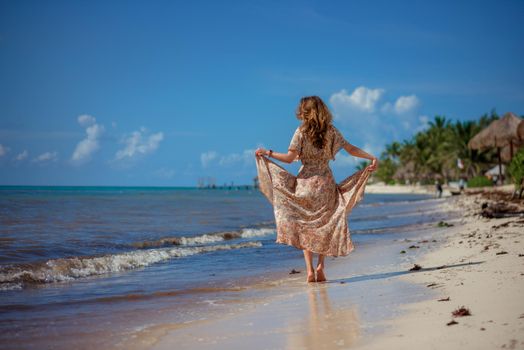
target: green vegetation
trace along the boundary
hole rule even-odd
[[[358,169],[356,170],[362,170],[368,166],[368,165],[372,163],[369,161],[360,161],[356,168]]]
[[[467,148],[469,140],[493,121],[500,118],[494,110],[489,114],[485,114],[475,121],[450,121],[444,116],[435,116],[425,129],[416,133],[411,139],[401,142],[393,142],[386,145],[385,150],[380,157],[379,166],[375,174],[376,178],[386,183],[410,183],[433,184],[436,178],[446,182],[457,179],[461,177],[472,178],[480,175],[494,165],[497,161],[496,150],[488,150],[481,152]],[[458,158],[462,161],[464,166],[461,170],[457,165]]]
[[[492,186],[493,184],[493,182],[491,180],[484,176],[476,176],[468,180],[467,184],[469,188],[479,187],[483,187]]]
[[[521,188],[524,175],[524,148],[521,148],[513,158],[508,168],[509,173],[511,176],[515,185],[515,189],[518,190]]]
[[[439,224],[438,222],[437,227],[451,227],[455,225],[453,224],[451,224],[443,221],[439,221]]]
[[[381,165],[377,168],[376,175],[380,180],[385,182],[387,184],[395,184],[395,179],[394,181],[393,177],[397,168],[397,165],[392,159],[388,158],[384,158],[386,159],[381,159],[380,164]]]

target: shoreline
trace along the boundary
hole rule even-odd
[[[206,317],[187,324],[155,324],[138,330],[115,346],[116,348],[137,349],[171,349],[174,343],[181,349],[242,349],[248,342],[253,349],[282,348],[352,348],[359,345],[363,340],[381,336],[387,329],[382,320],[398,317],[401,312],[399,305],[426,299],[427,289],[396,277],[412,273],[409,269],[423,254],[436,249],[444,242],[440,239],[443,229],[433,222],[418,225],[418,229],[373,236],[376,241],[367,242],[347,257],[326,260],[328,283],[308,284],[304,282],[304,273],[286,276],[277,281],[269,281],[249,288],[225,303],[221,300],[212,300],[210,312],[217,307],[223,310],[213,317]],[[436,208],[448,210],[441,205],[445,200],[440,199],[431,204]],[[442,214],[430,212],[431,218],[441,218]],[[417,249],[409,249],[413,244],[418,244]],[[412,211],[416,212],[421,209],[415,206]],[[404,248],[408,253],[399,254]]]
[[[328,283],[307,286],[302,280],[303,275],[283,279],[279,285],[269,288],[269,294],[251,302],[244,301],[219,318],[203,320],[191,325],[161,325],[143,330],[133,338],[133,348],[169,349],[175,343],[179,348],[206,349],[228,349],[243,348],[247,342],[254,349],[279,348],[377,349],[392,348],[447,349],[485,349],[502,348],[515,349],[524,347],[524,243],[524,218],[487,219],[478,215],[481,202],[487,201],[480,193],[437,200],[439,209],[450,213],[442,228],[427,227],[416,232],[392,235],[390,248],[376,247],[366,251],[366,256],[360,255],[358,249],[350,258],[338,261],[328,261]],[[398,254],[400,247],[418,247],[401,255],[400,267],[397,262],[383,265],[372,261],[382,254]],[[471,312],[471,316],[453,317],[452,312],[463,306]],[[351,274],[351,268],[365,270],[366,274]],[[415,264],[422,266],[420,271],[408,271]],[[132,343],[124,342],[119,347],[128,347]],[[448,325],[453,320],[458,323]]]
[[[309,288],[305,282],[303,254],[300,250],[275,244],[273,236],[245,239],[263,242],[263,246],[247,250],[236,250],[198,255],[111,274],[75,279],[71,281],[33,285],[20,290],[4,291],[5,298],[0,308],[2,333],[0,349],[15,341],[23,348],[151,348],[140,343],[140,339],[159,341],[166,337],[166,349],[172,340],[179,344],[179,336],[161,335],[177,328],[184,338],[191,334],[207,334],[202,331],[204,324],[219,324],[225,319],[231,319],[230,330],[215,335],[217,340],[225,334],[235,334],[237,326],[256,322],[266,315],[277,316],[280,323],[274,321],[254,326],[262,330],[280,332],[275,347],[282,347],[287,338],[289,323],[296,324],[323,312],[356,325],[353,329],[361,334],[378,332],[379,327],[366,327],[376,320],[393,316],[396,311],[382,294],[387,289],[391,294],[409,297],[413,289],[405,282],[384,283],[384,288],[374,288],[377,292],[372,296],[359,300],[372,285],[381,285],[388,276],[384,271],[398,272],[399,250],[408,247],[404,242],[395,242],[394,238],[413,236],[420,230],[433,229],[429,223],[442,215],[435,212],[436,203],[443,202],[416,195],[370,196],[367,202],[352,212],[350,223],[357,252],[347,257],[327,260],[327,277],[335,283]],[[239,321],[241,317],[252,310],[254,320]],[[188,339],[185,347],[192,348],[198,340]],[[373,309],[373,304],[383,306],[378,315]],[[301,274],[290,274],[291,269],[300,270]],[[297,329],[294,338],[303,339]],[[345,316],[334,311],[347,310]],[[159,252],[155,249],[136,252]],[[262,314],[262,309],[274,311]],[[356,340],[345,339],[347,344]],[[165,247],[160,250],[178,248]],[[358,322],[349,321],[356,317]],[[419,252],[411,251],[410,256]]]
[[[171,292],[147,294],[144,302],[134,294],[126,301],[128,310],[111,315],[101,314],[82,318],[57,339],[42,334],[18,339],[20,347],[35,348],[36,344],[58,348],[171,349],[175,344],[178,349],[244,349],[248,343],[251,349],[364,349],[405,348],[438,349],[522,347],[524,340],[518,333],[524,333],[524,302],[519,302],[524,294],[524,251],[523,238],[524,216],[519,218],[487,219],[478,215],[483,202],[496,202],[501,196],[493,189],[482,189],[465,195],[393,204],[381,218],[394,226],[366,231],[363,226],[355,250],[348,257],[326,259],[328,283],[306,284],[303,265],[293,265],[302,272],[290,274],[290,269],[258,276],[251,276],[220,288],[209,286],[199,294]],[[463,305],[471,310],[472,316],[453,318],[450,312]],[[410,225],[402,225],[405,216],[418,219],[409,219]],[[423,267],[417,271],[410,271],[415,263]],[[97,319],[103,322],[94,326],[91,322]],[[459,324],[446,326],[453,319]],[[364,211],[375,203],[359,208]],[[121,299],[106,301],[119,304]],[[436,301],[450,297],[449,301]],[[374,217],[361,216],[367,220]]]
[[[374,194],[420,194],[435,195],[435,191],[434,186],[428,186],[406,185],[402,185],[398,184],[394,185],[388,185],[381,183],[375,183],[366,185],[365,192],[367,194],[373,193]]]
[[[497,188],[479,189],[477,193],[448,199],[445,204],[452,210],[463,212],[462,216],[454,227],[447,229],[445,233],[445,244],[440,248],[423,256],[419,264],[430,269],[417,273],[399,277],[413,284],[425,287],[433,292],[433,296],[423,301],[410,303],[402,306],[405,315],[382,322],[389,330],[375,339],[366,339],[356,348],[365,350],[391,348],[436,349],[492,349],[496,348],[519,349],[524,348],[524,221],[523,215],[496,219],[486,218],[480,215],[481,203],[496,203],[485,195],[497,192]],[[452,312],[464,306],[472,315],[460,317],[453,316]],[[449,266],[454,268],[432,269],[439,266]]]

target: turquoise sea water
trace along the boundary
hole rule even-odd
[[[50,332],[64,332],[71,327],[78,327],[78,322],[88,322],[93,332],[111,317],[124,317],[129,311],[159,312],[173,309],[180,320],[191,318],[198,308],[204,308],[210,294],[227,293],[227,288],[237,288],[247,281],[261,279],[271,274],[286,273],[292,268],[303,269],[302,252],[292,247],[276,244],[273,211],[266,199],[257,190],[210,190],[178,188],[123,187],[0,187],[0,335],[0,345],[18,337],[39,339]],[[432,212],[434,205],[428,196],[367,194],[362,202],[353,211],[349,219],[352,238],[357,249],[366,249],[367,245],[379,244],[381,238],[420,224],[438,219]]]

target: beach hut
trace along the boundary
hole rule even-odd
[[[524,120],[522,120],[519,124],[517,128],[517,135],[520,141],[524,142]]]
[[[413,161],[409,161],[407,164],[403,164],[398,168],[393,176],[394,180],[402,180],[407,182],[412,183],[415,178],[415,166]]]
[[[488,177],[498,176],[499,174],[499,169],[498,165],[497,165],[485,172],[484,175]],[[502,170],[505,171],[506,169],[505,165],[502,165]]]
[[[503,163],[510,163],[513,157],[513,155],[517,153],[520,148],[524,147],[524,141],[513,141],[511,145],[507,145],[501,148],[501,158]]]
[[[468,146],[471,149],[482,150],[488,148],[497,148],[499,173],[499,178],[502,179],[502,164],[501,149],[504,147],[508,147],[509,151],[509,160],[511,160],[516,149],[516,145],[522,141],[517,132],[519,125],[522,121],[522,119],[516,116],[514,113],[508,112],[500,119],[493,121],[491,124],[476,135],[469,141]]]

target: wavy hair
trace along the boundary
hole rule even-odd
[[[323,148],[325,143],[326,135],[328,129],[332,122],[332,115],[328,108],[319,96],[306,96],[301,99],[296,111],[297,118],[302,121],[301,130],[312,143],[318,148]]]

